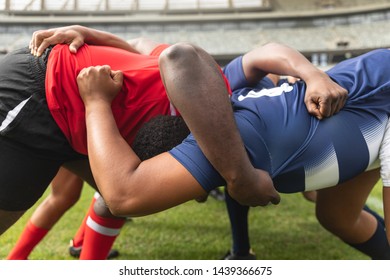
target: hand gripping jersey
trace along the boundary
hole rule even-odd
[[[304,101],[305,87],[304,81],[292,85],[286,84],[270,89],[248,86],[242,68],[241,58],[237,58],[227,65],[224,72],[230,82],[233,93],[231,100],[237,124],[249,156],[254,166],[270,173],[279,192],[290,193],[317,189],[334,186],[351,178],[368,169],[378,157],[379,148],[384,134],[390,111],[390,70],[386,62],[390,62],[390,50],[377,50],[355,58],[344,61],[328,71],[328,75],[339,84],[348,90],[349,94],[345,107],[335,116],[320,121],[308,114]],[[198,181],[206,191],[226,183],[211,165],[201,152],[191,134],[185,141],[170,152]]]
[[[70,53],[67,45],[56,45],[50,54],[47,66],[46,83],[46,95],[49,108],[53,117],[73,148],[80,153],[87,154],[85,114],[84,104],[79,94],[76,78],[80,71],[85,67],[101,65],[110,65],[112,70],[122,70],[124,75],[124,83],[122,89],[112,103],[112,108],[119,130],[128,143],[132,143],[136,133],[142,125],[156,115],[177,115],[176,111],[170,103],[160,76],[158,64],[158,56],[169,45],[159,45],[149,56],[128,52],[124,50],[108,47],[83,45],[76,54]]]

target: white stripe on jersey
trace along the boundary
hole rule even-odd
[[[366,141],[369,152],[370,159],[369,160],[369,166],[378,158],[380,149],[384,138],[384,134],[386,133],[386,126],[388,122],[388,118],[386,114],[382,116],[376,116],[382,120],[382,121],[378,123],[377,121],[367,122],[364,126],[360,126],[360,128],[362,132],[362,134]]]
[[[23,101],[16,106],[13,110],[9,111],[6,117],[3,121],[0,127],[0,132],[6,129],[12,122],[17,116],[24,106],[28,101],[31,97],[29,97],[29,98]]]
[[[247,98],[258,98],[264,96],[271,96],[269,97],[275,96],[279,96],[285,93],[291,92],[294,88],[287,83],[284,83],[278,87],[271,88],[269,89],[265,88],[260,90],[252,90],[248,92],[245,96],[241,95],[238,97],[238,101],[242,101]]]
[[[339,178],[339,169],[336,152],[333,145],[327,149],[320,154],[314,159],[305,166],[305,191],[320,189],[325,187],[337,185]]]
[[[93,220],[89,215],[86,223],[90,228],[94,230],[94,231],[106,236],[115,236],[119,235],[120,231],[120,228],[118,229],[109,228],[104,226],[100,225]]]

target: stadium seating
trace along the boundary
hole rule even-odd
[[[0,0],[0,55],[28,43],[33,31],[51,27],[72,24],[81,24],[109,31],[127,39],[142,36],[150,37],[156,40],[171,43],[179,41],[188,41],[202,46],[221,61],[227,60],[256,46],[271,41],[275,41],[287,44],[299,50],[316,61],[321,57],[331,63],[335,60],[360,53],[373,48],[390,47],[390,36],[387,31],[390,26],[390,4],[388,0],[252,0],[248,1],[236,0],[124,0],[59,1],[29,0]]]

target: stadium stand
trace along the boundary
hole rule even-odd
[[[271,41],[275,41],[287,44],[299,50],[316,63],[323,65],[337,61],[375,48],[390,47],[390,36],[387,31],[390,26],[390,0],[246,0],[89,0],[60,0],[56,1],[40,0],[0,0],[0,55],[20,46],[28,44],[32,32],[39,29],[71,24],[81,24],[109,31],[128,39],[141,36],[145,36],[169,43],[180,41],[188,41],[199,45],[206,49],[221,63],[256,46]]]

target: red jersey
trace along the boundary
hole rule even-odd
[[[178,115],[168,99],[160,74],[158,63],[158,55],[169,45],[159,45],[149,56],[132,53],[124,50],[108,47],[83,45],[75,55],[69,52],[68,45],[57,45],[52,49],[47,63],[46,84],[46,93],[48,106],[54,119],[74,149],[79,153],[87,154],[87,141],[84,103],[79,94],[76,78],[82,69],[89,66],[108,65],[114,70],[121,70],[124,75],[123,87],[112,103],[112,110],[120,132],[128,143],[132,143],[137,132],[142,125],[156,115]]]

